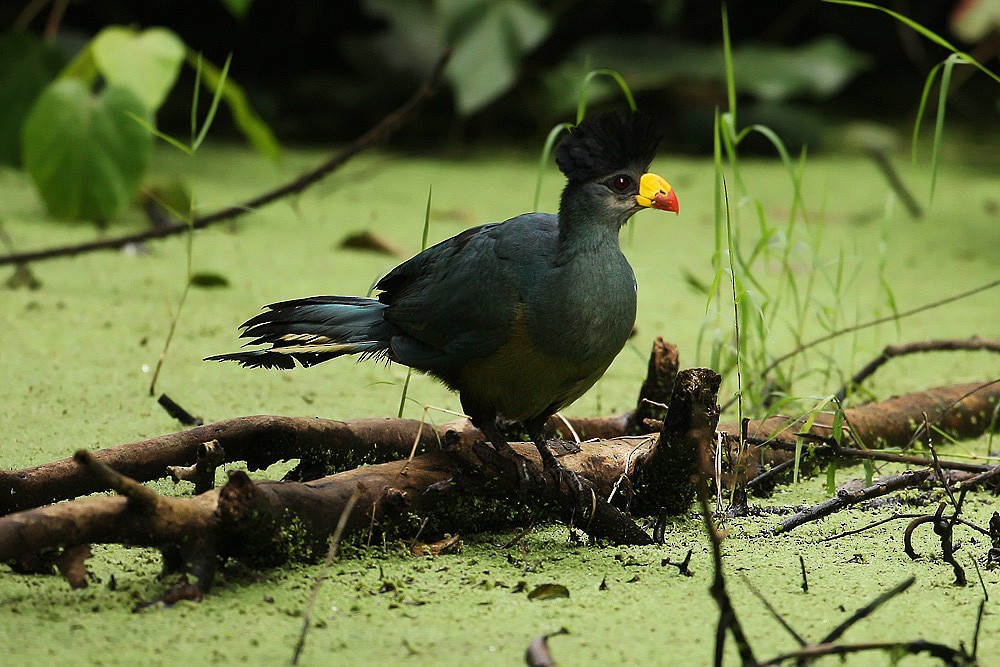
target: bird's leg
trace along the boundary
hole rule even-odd
[[[563,473],[563,469],[562,465],[549,448],[545,438],[545,423],[548,418],[548,414],[528,420],[524,423],[524,427],[535,446],[542,461],[542,466],[546,471],[553,470]]]
[[[544,426],[549,415],[543,415],[524,421],[524,426],[536,447],[542,462],[544,471],[555,473],[557,481],[563,479],[567,471],[553,454],[548,447],[544,431]]]
[[[528,482],[532,481],[528,462],[523,456],[513,449],[501,433],[497,425],[496,416],[492,415],[481,417],[471,415],[471,421],[483,434],[499,457],[513,466],[522,494],[526,494]]]

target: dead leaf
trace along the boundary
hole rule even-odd
[[[564,627],[554,633],[539,636],[533,639],[528,648],[525,655],[525,661],[531,667],[554,667],[556,663],[551,654],[548,644],[548,638],[559,635],[569,634],[568,629]]]
[[[454,535],[432,543],[415,542],[411,547],[411,551],[414,556],[438,556],[444,554],[455,554],[460,553],[463,547],[463,543],[458,535]]]
[[[369,230],[365,230],[346,236],[340,243],[340,247],[346,249],[368,250],[397,257],[408,257],[410,254],[383,236]]]
[[[568,598],[570,595],[568,588],[560,584],[550,583],[548,584],[543,584],[537,587],[528,594],[528,600],[543,600],[559,598]]]

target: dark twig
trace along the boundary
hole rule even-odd
[[[984,615],[984,611],[985,605],[988,600],[988,594],[980,603],[978,610],[977,617],[972,640],[972,647],[971,656],[974,660],[978,651],[978,642],[980,634],[982,620]],[[977,567],[977,573],[978,571],[978,565]]]
[[[670,565],[678,568],[680,574],[689,577],[693,576],[693,574],[689,569],[689,565],[694,551],[690,548],[683,560],[679,562],[674,562],[669,559],[661,559],[661,566],[665,566]]]
[[[822,538],[817,542],[821,543],[856,535],[871,529],[890,522],[901,519],[912,519],[924,516],[915,514],[893,514],[892,516],[870,523],[860,528],[842,532]]]
[[[880,355],[867,364],[839,389],[835,395],[835,400],[839,402],[844,400],[850,391],[857,387],[877,370],[892,359],[906,355],[936,351],[981,351],[985,350],[1000,353],[1000,341],[980,338],[976,336],[968,339],[951,339],[919,341],[901,345],[890,345],[885,347]]]
[[[446,52],[440,59],[428,78],[406,102],[368,131],[356,139],[326,161],[313,169],[278,187],[245,201],[196,218],[191,221],[176,222],[151,228],[137,233],[110,238],[105,238],[81,244],[57,247],[34,251],[15,253],[0,257],[0,266],[76,255],[93,251],[118,249],[128,245],[171,236],[207,227],[215,223],[236,218],[287,196],[299,193],[326,176],[366,149],[386,139],[402,125],[412,111],[436,90],[440,82],[444,68],[450,58],[450,52]]]
[[[974,488],[982,485],[1000,475],[1000,465],[996,465],[989,468],[989,469],[974,476],[960,481],[961,488]]]
[[[303,613],[303,625],[293,653],[292,664],[297,666],[302,651],[304,647],[307,634],[311,625],[312,613],[322,584],[332,563],[336,560],[339,546],[349,518],[359,498],[359,493],[355,489],[345,505],[332,536],[329,549],[320,572],[315,581],[311,595],[306,608]]]
[[[779,365],[811,348],[844,335],[882,324],[892,322],[954,302],[993,288],[1000,286],[1000,279],[999,279],[963,292],[895,314],[879,318],[841,329],[802,344],[787,353],[776,358],[760,372],[760,377],[764,378]]]
[[[931,467],[935,464],[932,458],[897,453],[888,451],[837,446],[832,439],[811,434],[799,434],[803,439],[820,443],[813,446],[813,452],[817,455],[828,455],[848,459],[863,459]],[[947,460],[939,460],[940,468],[983,474],[993,471],[994,466]],[[749,438],[747,442],[785,451],[795,451],[796,447],[795,442],[779,439]],[[747,485],[758,484],[769,476],[775,475],[787,469],[789,462],[784,462],[752,479]],[[802,458],[806,458],[806,452],[803,448]]]
[[[185,426],[201,426],[205,422],[199,417],[194,416],[167,395],[161,394],[157,401],[171,417],[175,419]]]
[[[911,218],[918,220],[922,218],[923,214],[922,208],[905,184],[890,161],[885,151],[879,148],[869,147],[863,151],[874,162],[885,178],[887,182],[903,204]]]
[[[925,653],[940,660],[945,665],[957,667],[976,665],[975,659],[961,648],[957,649],[943,644],[918,639],[918,640],[898,642],[874,642],[838,645],[830,644],[814,644],[793,652],[780,655],[761,663],[759,667],[769,667],[794,660],[801,664],[826,656],[843,656],[862,652],[885,651],[893,654],[900,653],[914,655]]]
[[[802,579],[802,583],[801,586],[803,593],[808,593],[809,587],[808,585],[807,572],[803,556],[801,554],[798,556],[799,560]]]
[[[756,587],[749,578],[744,574],[743,576],[744,582],[757,599],[762,603],[771,615],[800,646],[805,646],[809,643],[798,634],[771,603]]]
[[[774,529],[775,533],[787,532],[805,523],[825,517],[846,507],[902,489],[915,487],[927,480],[933,472],[930,468],[916,471],[906,471],[898,475],[886,477],[870,487],[855,491],[840,490],[835,497],[804,510],[784,520]]]
[[[155,507],[159,499],[159,495],[155,491],[131,478],[121,474],[109,466],[101,462],[90,452],[86,450],[78,450],[74,456],[74,460],[96,479],[100,485],[116,492],[138,506],[148,508]]]
[[[704,524],[711,543],[713,562],[713,580],[709,591],[719,610],[719,620],[716,628],[714,662],[715,667],[721,667],[723,662],[725,637],[728,631],[732,635],[742,662],[743,666],[756,666],[758,662],[746,636],[727,591],[721,549],[722,536],[713,519],[708,497],[709,481],[707,471],[712,470],[710,441],[702,441],[698,447],[699,466],[696,481],[694,485]],[[713,385],[716,392],[719,385],[717,379],[705,376],[710,386],[701,389],[699,393],[710,393]],[[715,428],[718,418],[718,412],[714,413],[714,421],[710,414],[705,425]],[[709,403],[715,405],[717,399],[713,399]],[[693,376],[692,380],[696,378],[701,376]]]
[[[956,500],[949,484],[944,475],[931,435],[931,430],[928,421],[927,413],[923,411],[922,415],[925,432],[928,437],[926,445],[931,453],[935,475],[940,485],[944,488],[945,492],[952,504],[956,509],[956,517],[960,508]]]
[[[883,593],[867,604],[859,609],[847,619],[838,625],[823,638],[819,643],[824,644],[835,642],[852,626],[859,621],[867,617],[883,604],[908,589],[915,581],[915,577],[911,576],[893,588]]]
[[[774,477],[776,477],[795,465],[795,459],[791,458],[757,475],[748,481],[745,486],[748,490]],[[800,461],[806,457],[804,455]]]
[[[926,431],[919,428],[915,429],[906,447],[907,448],[914,443],[922,436],[930,439],[930,427],[935,426],[958,405],[967,398],[983,390],[1000,383],[1000,377],[991,381],[983,383],[976,387],[972,388],[964,394],[956,398],[948,405],[940,407],[933,420],[928,423],[925,421]],[[993,412],[993,417],[990,421],[985,419],[986,415],[982,415],[984,423],[984,432],[991,428],[996,429],[997,425],[996,418],[996,407],[994,403]]]

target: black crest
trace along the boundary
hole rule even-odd
[[[558,167],[570,182],[582,182],[594,179],[637,164],[646,169],[652,161],[659,143],[663,136],[663,131],[651,116],[637,111],[616,111],[603,114],[593,119],[586,119],[568,132],[555,149],[555,156]]]

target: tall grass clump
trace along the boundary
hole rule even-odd
[[[823,240],[824,201],[815,209],[806,208],[805,198],[816,199],[816,193],[803,190],[807,151],[793,157],[777,134],[763,125],[739,126],[735,78],[726,7],[723,3],[721,20],[728,109],[715,113],[713,151],[715,179],[713,282],[706,291],[706,316],[699,334],[699,361],[736,380],[728,383],[739,418],[749,409],[755,417],[781,414],[810,423],[820,411],[833,412],[837,424],[843,417],[842,408],[833,396],[810,396],[802,393],[801,386],[830,388],[842,385],[850,373],[843,365],[858,354],[858,331],[873,324],[893,321],[901,334],[900,320],[906,313],[900,313],[887,275],[890,228],[896,198],[891,191],[888,195],[874,263],[877,279],[862,274],[862,258],[857,249],[846,247],[831,248]],[[885,12],[927,38],[953,52],[929,72],[919,104],[913,134],[913,158],[916,162],[917,136],[937,78],[941,75],[930,163],[931,179],[927,199],[933,199],[951,70],[961,64],[975,66],[1000,83],[1000,78],[938,35],[899,13],[870,3],[851,0],[825,1]],[[771,144],[786,170],[790,191],[787,217],[775,218],[773,202],[766,206],[742,174],[739,144],[751,134],[761,135]],[[852,297],[861,285],[876,284],[882,303],[893,316],[863,323],[859,303]],[[771,349],[771,333],[781,326],[798,345],[794,351]],[[834,340],[849,334],[847,359]]]
[[[736,81],[726,6],[721,13],[724,63],[728,109],[716,111],[713,126],[714,210],[713,282],[705,289],[706,313],[698,335],[698,363],[714,368],[727,378],[722,400],[741,420],[745,414],[757,417],[781,414],[810,423],[820,411],[840,411],[832,396],[813,396],[801,393],[802,384],[828,391],[842,383],[846,373],[830,348],[792,356],[786,364],[774,364],[778,352],[771,341],[779,331],[792,341],[804,342],[817,326],[827,334],[844,327],[846,318],[860,319],[859,305],[850,297],[860,281],[862,263],[853,248],[832,247],[823,239],[824,202],[814,209],[808,208],[803,180],[807,165],[807,148],[793,156],[779,135],[766,125],[739,126]],[[784,169],[790,189],[786,215],[776,216],[774,203],[761,198],[744,174],[739,147],[749,135],[760,135],[772,146]],[[884,273],[884,257],[877,262],[880,288],[889,307],[895,309],[895,301]],[[857,345],[856,333],[851,348]]]

